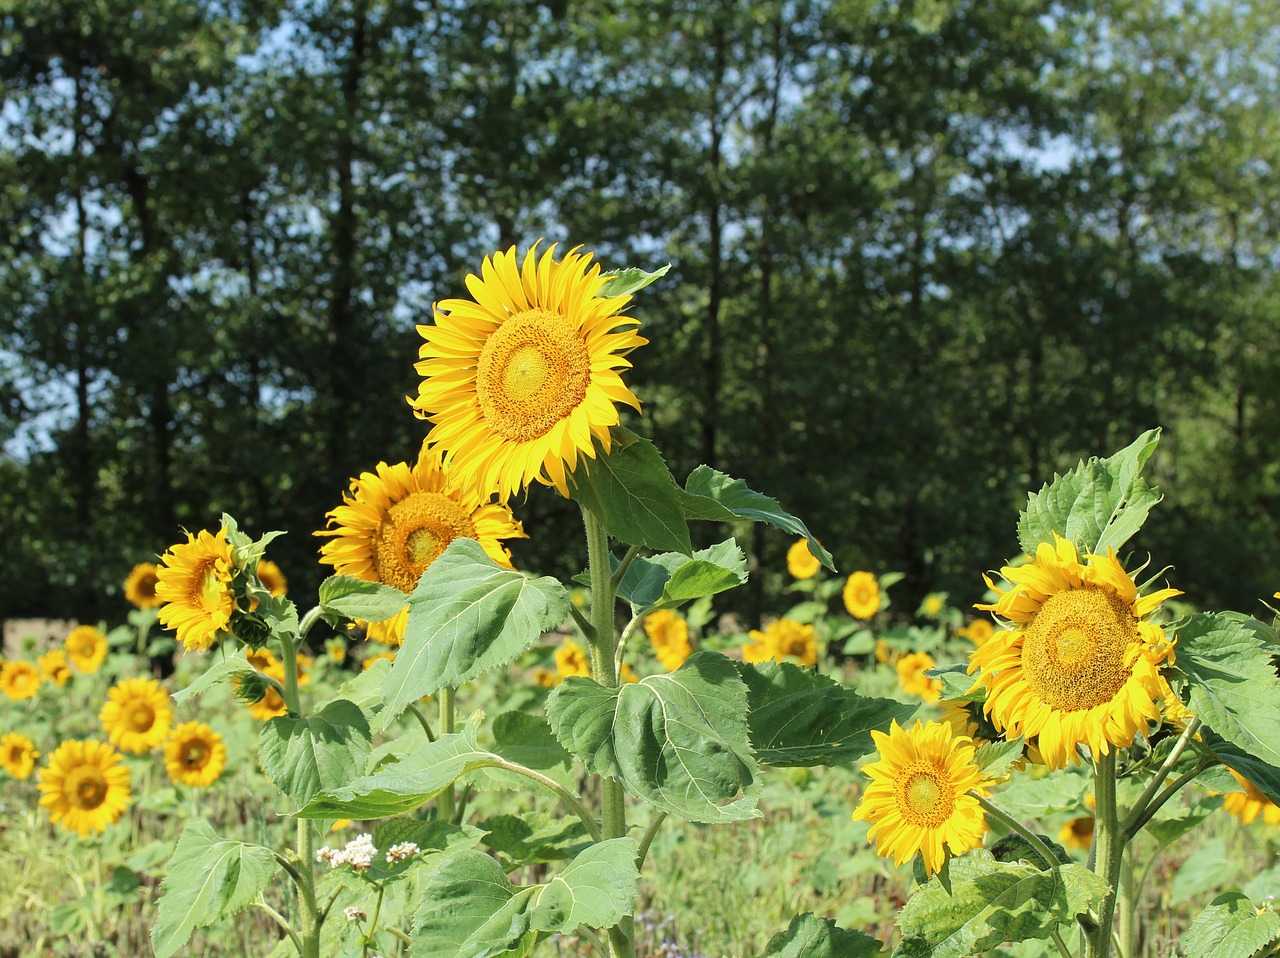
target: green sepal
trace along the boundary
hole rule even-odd
[[[231,547],[233,564],[251,574],[256,574],[257,565],[265,553],[266,547],[271,541],[285,533],[281,531],[268,532],[257,540],[252,540],[247,534],[240,530],[236,521],[230,514],[222,513],[221,521],[227,540]]]
[[[194,929],[208,926],[250,906],[278,872],[278,863],[271,849],[258,845],[219,838],[208,823],[194,820],[185,826],[170,859],[167,874],[162,883],[156,921],[151,930],[151,942],[156,958],[169,958],[185,945]]]
[[[563,623],[569,613],[570,597],[563,585],[552,577],[534,578],[495,563],[474,539],[457,537],[425,571],[409,599],[411,610],[404,640],[383,686],[383,710],[379,715],[377,731],[385,730],[410,704],[445,687],[455,688],[485,672],[508,664],[538,640],[542,633]]]
[[[745,557],[735,541],[730,539],[689,555],[678,553],[665,553],[648,557],[636,557],[618,584],[617,594],[630,603],[636,612],[677,607],[691,601],[732,589],[746,581],[747,569]]]
[[[905,722],[918,707],[887,699],[866,697],[820,673],[789,663],[764,662],[755,664],[733,663],[747,687],[748,725],[756,759],[760,764],[782,767],[849,764],[875,749],[871,731],[886,731],[894,719]]]
[[[381,622],[398,614],[408,603],[409,599],[406,594],[390,586],[374,581],[367,581],[348,575],[334,575],[325,579],[321,584],[318,595],[322,618],[332,627],[339,628],[346,622],[356,620],[374,623]]]
[[[884,946],[880,941],[861,932],[837,927],[833,920],[816,916],[810,912],[793,917],[787,929],[773,936],[759,958],[877,958]]]
[[[349,701],[338,699],[329,702],[314,714],[304,717],[280,716],[267,721],[259,734],[259,762],[268,779],[300,809],[320,792],[341,786],[363,773],[371,749],[371,734],[365,715],[358,706]]]
[[[1193,921],[1181,938],[1181,951],[1189,958],[1250,958],[1261,953],[1270,945],[1280,939],[1280,916],[1271,907],[1259,908],[1240,892],[1226,892],[1215,898]]]
[[[1074,543],[1080,554],[1106,554],[1108,548],[1118,549],[1139,531],[1151,509],[1163,496],[1139,474],[1160,441],[1160,428],[1155,428],[1144,433],[1128,446],[1108,458],[1083,461],[1065,475],[1057,475],[1038,492],[1029,494],[1027,506],[1021,513],[1018,525],[1019,542],[1024,552],[1033,556],[1041,543],[1051,543],[1055,532]]]
[[[700,465],[690,475],[680,496],[685,518],[711,521],[730,522],[744,520],[766,523],[794,535],[802,536],[807,540],[810,551],[828,570],[836,571],[831,555],[809,531],[801,520],[782,509],[777,500],[751,490],[744,481],[733,478],[706,465]]]
[[[626,268],[615,273],[603,274],[606,281],[597,293],[597,297],[610,298],[632,294],[649,285],[666,274],[671,269],[671,264],[667,264],[655,271],[647,272],[638,268]]]
[[[761,786],[757,764],[753,757],[747,721],[748,693],[732,662],[717,653],[703,651],[690,656],[676,671],[610,690],[587,678],[569,677],[549,695],[545,710],[560,743],[584,761],[590,771],[619,781],[632,794],[680,818],[698,822],[726,822],[761,816],[755,807]]]
[[[414,915],[410,958],[493,958],[528,955],[539,939],[551,934],[567,934],[579,927],[611,928],[633,911],[638,877],[634,840],[619,838],[590,845],[547,883],[522,887],[512,886],[496,859],[475,850],[450,854],[436,865],[425,880]]]
[[[622,427],[613,427],[610,431],[611,448],[606,454],[597,449],[595,458],[583,457],[570,477],[571,496],[598,517],[611,537],[626,544],[662,551],[675,551],[688,556],[693,550],[680,500],[680,490],[661,455],[653,443]]]

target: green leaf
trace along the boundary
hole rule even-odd
[[[327,623],[336,628],[346,621],[359,619],[368,622],[380,622],[398,614],[408,604],[408,597],[399,590],[375,581],[365,581],[349,575],[333,575],[323,581],[319,590],[319,602],[322,616]]]
[[[479,824],[489,833],[484,839],[484,845],[508,857],[513,865],[526,865],[568,859],[590,843],[590,837],[583,823],[577,818],[552,818],[541,812],[526,812],[521,815],[501,815],[490,818]]]
[[[427,569],[409,599],[411,610],[404,639],[383,688],[383,707],[378,728],[383,731],[410,704],[445,687],[457,687],[484,672],[507,664],[535,642],[543,632],[560,625],[569,613],[570,595],[554,577],[533,578],[493,562],[474,539],[456,538]]]
[[[621,427],[611,429],[612,446],[608,453],[582,459],[571,477],[572,496],[601,520],[610,536],[629,545],[690,554],[692,546],[680,501],[680,490],[656,447],[650,442]]]
[[[1078,864],[1068,864],[1045,870],[1024,862],[1000,863],[981,853],[950,860],[950,894],[936,877],[916,890],[897,917],[897,926],[904,939],[894,954],[916,958],[962,958],[985,951],[1002,943],[1047,938],[1053,930],[1100,903],[1110,889],[1105,880]]]
[[[871,730],[885,731],[895,718],[902,724],[914,713],[918,707],[886,699],[865,697],[820,673],[788,663],[765,662],[756,664],[734,663],[748,689],[748,724],[758,763],[780,767],[849,764],[874,749]]]
[[[422,851],[443,851],[473,847],[485,839],[485,830],[471,825],[457,825],[437,820],[422,820],[407,818],[391,818],[374,823],[372,833],[372,840],[375,847],[384,852],[392,846],[405,842],[414,842]]]
[[[1250,958],[1280,937],[1280,915],[1269,908],[1259,910],[1243,895],[1237,892],[1227,892],[1214,899],[1192,923],[1181,938],[1182,950],[1189,958]]]
[[[974,675],[968,673],[965,665],[938,666],[924,671],[930,677],[939,679],[943,684],[940,696],[940,701],[965,702],[980,702],[985,700],[985,687],[976,683]]]
[[[1023,738],[1019,737],[1012,740],[987,742],[979,745],[975,751],[975,763],[985,775],[998,778],[1009,773],[1013,767],[1023,756],[1025,742]]]
[[[1237,613],[1195,614],[1177,633],[1177,664],[1189,680],[1189,708],[1208,728],[1247,754],[1273,767],[1280,768],[1280,685],[1271,659],[1275,634],[1261,623]]]
[[[527,955],[541,936],[568,933],[581,926],[608,929],[633,911],[637,880],[636,845],[631,839],[619,838],[591,845],[546,884],[518,887],[511,885],[497,860],[481,852],[467,851],[450,855],[437,865],[426,880],[414,916],[411,958],[490,958]]]
[[[1228,766],[1257,787],[1273,803],[1280,804],[1280,768],[1265,761],[1260,760],[1229,742],[1208,728],[1201,732],[1205,745]],[[1229,785],[1223,780],[1224,788],[1214,790],[1239,791],[1238,783],[1224,771],[1229,780]],[[1208,774],[1197,777],[1197,781],[1209,788],[1210,782]]]
[[[1196,846],[1181,865],[1166,890],[1167,900],[1174,904],[1185,902],[1224,885],[1224,866],[1227,861],[1226,845],[1222,837],[1213,837]]]
[[[798,518],[784,511],[775,499],[753,491],[741,480],[734,479],[706,465],[700,465],[690,474],[681,497],[685,518],[727,522],[742,520],[764,522],[791,534],[806,537],[811,553],[829,570],[836,571],[831,555]]]
[[[715,652],[695,652],[676,672],[648,677],[637,683],[610,690],[587,678],[570,677],[547,698],[547,715],[560,741],[595,773],[616,779],[634,794],[684,820],[716,823],[760,816],[755,807],[761,783],[749,740],[747,691],[732,662]]]
[[[479,717],[473,717],[462,731],[445,735],[409,753],[398,762],[386,764],[373,773],[359,777],[316,794],[297,814],[303,818],[336,818],[369,819],[384,818],[412,811],[440,793],[464,774],[500,761],[499,756],[478,747],[475,741]]]
[[[1060,774],[1038,777],[1038,770],[1032,769],[1025,772],[1015,772],[1007,783],[1001,784],[993,797],[996,804],[1014,818],[1023,822],[1049,814],[1066,811],[1078,811],[1081,807],[1086,784],[1085,779],[1078,775]]]
[[[604,274],[607,280],[597,293],[599,297],[611,298],[631,294],[649,285],[667,273],[671,267],[669,263],[654,272],[647,272],[638,268],[628,268],[612,274]]]
[[[635,559],[619,583],[618,594],[632,605],[636,611],[678,607],[684,603],[732,589],[746,581],[747,573],[745,558],[735,541],[731,539],[693,553],[692,557],[678,553],[667,553]]]
[[[270,719],[264,726],[259,736],[259,761],[268,778],[299,808],[305,806],[318,793],[348,783],[364,771],[371,745],[370,730],[364,714],[356,704],[338,698],[328,703],[315,714],[304,718],[282,716]]]
[[[256,672],[255,668],[246,660],[244,651],[240,650],[217,661],[190,684],[184,688],[173,693],[172,697],[175,702],[182,702],[193,696],[204,694],[220,683],[236,675]]]
[[[196,820],[185,827],[170,859],[168,874],[162,883],[156,922],[150,931],[155,958],[169,958],[188,941],[193,930],[213,923],[248,907],[271,881],[278,868],[277,861],[270,849],[258,845],[220,839],[206,822]]]
[[[1151,509],[1163,497],[1141,477],[1140,472],[1160,440],[1159,428],[1146,432],[1124,449],[1105,459],[1090,458],[1065,475],[1057,475],[1038,492],[1029,495],[1026,509],[1021,513],[1018,528],[1019,541],[1025,552],[1033,556],[1039,544],[1052,541],[1054,531],[1073,542],[1082,554],[1105,554],[1108,548],[1118,549],[1140,529]]]
[[[786,931],[773,935],[760,958],[872,958],[879,955],[884,946],[880,941],[861,932],[839,928],[832,919],[820,918],[809,912],[793,917]]]
[[[528,768],[545,771],[558,767],[568,767],[572,758],[555,736],[546,718],[523,711],[510,711],[498,715],[493,721],[494,752],[501,756]]]

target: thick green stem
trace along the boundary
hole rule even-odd
[[[1093,861],[1093,871],[1108,883],[1110,891],[1100,906],[1097,926],[1086,930],[1084,958],[1108,958],[1112,948],[1112,930],[1120,882],[1120,876],[1125,840],[1118,821],[1116,799],[1116,771],[1117,749],[1113,747],[1095,763],[1095,839]]]
[[[1133,952],[1134,932],[1136,915],[1135,882],[1131,848],[1127,854],[1122,853],[1122,862],[1117,904],[1116,935],[1117,948],[1121,958],[1130,958]]]
[[[319,958],[320,917],[315,896],[315,860],[312,821],[304,819],[296,819],[297,872],[295,877],[302,928],[298,929],[302,945],[300,952],[301,958]],[[299,691],[297,655],[301,639],[285,632],[279,634],[284,671],[284,683],[282,696],[289,716],[296,718],[303,716]],[[319,610],[312,610],[303,621],[307,628],[316,620]]]
[[[452,733],[455,729],[455,690],[446,686],[438,693],[440,736],[444,736]],[[436,808],[439,821],[447,823],[454,821],[455,805],[455,786],[451,784],[436,798]]]

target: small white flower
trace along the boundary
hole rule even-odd
[[[329,864],[331,868],[342,864],[342,853],[332,848],[326,846],[319,849],[316,853],[316,857],[317,861]]]
[[[393,865],[412,857],[420,852],[420,848],[413,842],[405,842],[394,845],[390,848],[385,856],[388,863]]]
[[[343,914],[348,921],[362,921],[366,920],[367,916],[363,910],[357,906],[349,906],[344,909]]]
[[[346,845],[342,853],[345,863],[350,864],[356,870],[367,870],[371,865],[373,857],[377,854],[377,848],[373,845],[370,833],[362,833]]]

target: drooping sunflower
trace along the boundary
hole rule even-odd
[[[224,770],[227,754],[222,737],[206,723],[190,721],[181,724],[174,729],[165,747],[165,766],[170,777],[175,783],[197,788],[207,787],[217,780]]]
[[[40,804],[47,809],[53,822],[82,836],[103,831],[120,817],[131,803],[130,773],[119,752],[107,743],[91,740],[66,740],[52,754],[49,764],[39,772]]]
[[[126,578],[124,585],[125,598],[132,604],[141,609],[157,608],[163,601],[155,594],[158,582],[157,567],[154,563],[144,562],[135,565]]]
[[[64,644],[67,655],[73,667],[82,674],[91,674],[97,671],[105,659],[108,649],[107,637],[101,630],[93,626],[83,625],[72,630],[65,639]]]
[[[571,676],[590,676],[590,663],[587,654],[578,643],[567,639],[554,653],[554,657],[558,676],[561,681],[565,678]]]
[[[20,660],[11,660],[0,665],[0,689],[9,699],[17,701],[33,697],[37,694],[41,680],[40,671],[31,663]]]
[[[64,687],[73,675],[64,649],[52,649],[39,656],[38,663],[41,671],[45,679],[51,682],[58,687]]]
[[[263,690],[262,696],[255,700],[246,702],[250,714],[256,719],[264,722],[272,718],[285,715],[287,711],[287,706],[281,694],[275,686],[268,684]],[[285,677],[283,665],[277,662],[261,670],[264,674],[280,683],[285,682]],[[241,684],[238,679],[237,685]]]
[[[1173,645],[1159,625],[1144,620],[1166,599],[1182,593],[1168,588],[1144,596],[1110,549],[1107,556],[1088,555],[1082,565],[1073,543],[1055,534],[1055,542],[1040,544],[1033,562],[1000,570],[1012,587],[1006,590],[993,586],[1000,598],[993,604],[975,606],[1007,619],[1015,628],[998,632],[970,655],[969,672],[981,669],[981,682],[987,689],[985,709],[996,727],[1009,737],[1036,737],[1041,756],[1051,770],[1078,761],[1077,745],[1088,745],[1095,759],[1114,746],[1126,747],[1160,717],[1161,664],[1172,660]]]
[[[484,260],[480,276],[468,275],[465,282],[474,299],[449,299],[437,304],[433,324],[417,327],[424,340],[415,369],[423,378],[412,404],[416,415],[433,423],[427,442],[445,451],[445,463],[461,482],[505,501],[534,481],[555,487],[566,497],[570,495],[567,476],[576,469],[580,457],[595,458],[594,439],[607,454],[611,446],[609,428],[619,423],[618,402],[640,409],[638,400],[622,381],[620,371],[631,365],[625,356],[648,341],[637,334],[638,319],[619,314],[632,297],[598,295],[607,281],[589,253],[569,252],[557,263],[554,244],[538,257],[536,243],[518,266],[515,246]]]
[[[679,668],[692,652],[689,636],[688,622],[672,609],[661,609],[649,614],[644,620],[643,627],[653,646],[655,656],[667,671],[673,671]]]
[[[187,650],[200,651],[208,649],[220,632],[227,630],[234,610],[232,583],[234,570],[231,547],[224,529],[215,534],[203,529],[197,535],[187,534],[187,542],[172,546],[161,558],[156,593],[161,602],[159,621],[163,627],[176,630],[178,639]]]
[[[135,754],[143,754],[164,743],[169,734],[172,717],[168,694],[158,681],[150,678],[140,677],[123,680],[108,690],[108,700],[101,710],[99,718],[111,742],[123,751]]]
[[[0,765],[9,775],[18,780],[25,780],[31,775],[39,755],[34,743],[29,737],[20,733],[6,733],[0,736]]]
[[[256,574],[263,587],[274,597],[279,597],[286,594],[288,585],[287,580],[278,566],[275,562],[263,559],[259,561],[256,570]]]
[[[789,547],[786,558],[788,570],[791,576],[798,580],[804,580],[812,578],[816,575],[820,566],[819,560],[813,556],[809,548],[807,539],[799,539]]]
[[[455,538],[474,538],[494,562],[510,568],[510,554],[500,540],[527,537],[507,506],[489,502],[489,496],[465,490],[441,467],[441,456],[423,444],[415,464],[379,462],[374,472],[366,472],[351,481],[350,493],[343,496],[343,504],[325,514],[331,527],[313,534],[330,539],[322,545],[320,561],[333,566],[336,572],[388,585],[411,594],[423,572]],[[399,646],[407,620],[407,609],[383,623],[368,623],[370,639]]]
[[[813,626],[785,618],[780,618],[771,623],[763,630],[750,630],[748,634],[750,642],[743,646],[743,660],[749,663],[755,663],[772,660],[779,662],[792,660],[810,668],[817,663],[817,645],[816,634]]]
[[[871,779],[852,818],[872,823],[867,836],[882,857],[892,857],[899,866],[921,852],[927,875],[940,871],[948,854],[957,855],[981,846],[986,828],[984,813],[972,791],[985,795],[993,782],[974,764],[975,749],[968,737],[954,737],[948,724],[931,722],[926,725],[917,720],[911,730],[902,729],[894,719],[888,734],[871,731],[880,757],[862,769]]]
[[[936,662],[928,652],[915,652],[903,656],[895,663],[900,688],[908,694],[917,696],[930,703],[938,701],[943,687],[942,682],[925,674],[926,670],[934,667]]]
[[[403,644],[404,636],[408,624],[409,608],[407,605],[395,615],[385,620],[377,622],[356,621],[365,628],[365,641],[397,648]]]
[[[1246,825],[1251,824],[1260,814],[1267,825],[1280,824],[1280,807],[1271,802],[1259,789],[1232,769],[1227,769],[1240,785],[1240,791],[1228,793],[1224,796],[1222,808]]]
[[[871,619],[881,607],[881,598],[879,582],[873,574],[867,571],[857,571],[850,575],[843,588],[842,595],[846,609],[853,618],[865,620]]]

